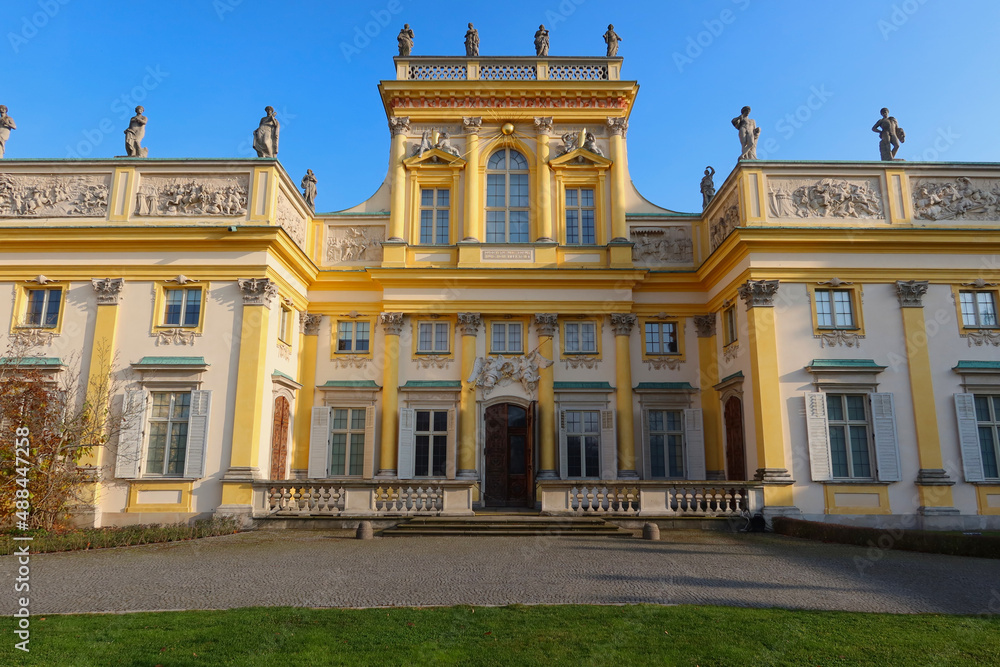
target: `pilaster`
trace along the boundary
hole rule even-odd
[[[476,387],[468,381],[473,374],[476,358],[476,344],[481,321],[480,313],[458,313],[458,325],[461,335],[461,379],[462,385],[459,410],[458,478],[476,478],[476,428],[477,422],[476,405]]]
[[[638,479],[635,462],[634,419],[632,392],[630,345],[630,336],[637,320],[635,314],[611,314],[611,324],[615,335],[616,351],[616,388],[618,479]]]
[[[544,367],[539,364],[538,405],[540,466],[537,479],[558,479],[555,418],[554,377],[554,363]],[[553,339],[558,325],[557,314],[535,314],[534,323],[539,340],[539,354],[546,359],[556,359],[553,355]]]
[[[719,381],[719,369],[717,355],[717,340],[716,313],[694,317],[696,333],[698,339],[700,386],[701,390],[706,456],[706,478],[712,480],[725,480],[724,440],[721,428],[721,409],[718,392],[713,388]]]
[[[379,323],[384,329],[384,361],[382,399],[382,412],[380,462],[377,477],[394,478],[397,474],[398,440],[398,395],[399,381],[398,377],[400,349],[399,338],[403,325],[403,312],[388,312],[380,314]]]
[[[295,434],[292,445],[290,470],[308,470],[308,453],[311,418],[311,412],[315,399],[317,349],[322,315],[302,312],[299,315],[299,343],[298,378],[302,386],[297,395],[295,414]]]

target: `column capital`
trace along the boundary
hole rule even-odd
[[[251,278],[249,279],[238,279],[237,282],[242,294],[244,306],[251,305],[262,305],[269,308],[273,299],[277,294],[278,288],[276,283],[267,278]]]
[[[542,314],[535,314],[534,321],[537,332],[539,336],[553,336],[558,326],[558,318],[557,314],[544,313]]]
[[[97,294],[97,301],[98,305],[118,305],[123,287],[124,282],[122,278],[108,278],[104,279],[92,279],[92,285]]]
[[[697,338],[710,338],[716,336],[716,315],[713,313],[697,316],[693,317]]]
[[[612,136],[620,136],[624,138],[627,136],[628,124],[628,119],[619,117],[610,117],[606,119]]]
[[[615,313],[610,315],[612,328],[614,332],[615,336],[630,336],[632,330],[637,320],[636,314],[619,314]]]
[[[749,309],[756,307],[773,307],[773,299],[779,288],[779,280],[748,280],[745,284],[741,285],[738,290],[739,294],[746,304],[746,308]]]
[[[480,313],[467,313],[457,313],[458,325],[461,335],[466,336],[477,336],[479,328],[482,322]]]
[[[537,134],[547,136],[553,129],[553,117],[534,117],[534,124]]]
[[[383,328],[386,335],[391,335],[396,336],[400,335],[403,325],[403,312],[386,312],[379,315],[379,323]]]
[[[482,127],[482,117],[463,117],[463,127],[466,134],[473,134],[478,135]]]
[[[929,281],[921,281],[912,280],[908,281],[896,281],[896,286],[897,296],[901,308],[919,308],[923,307],[922,300],[923,295],[928,291]]]
[[[391,117],[388,121],[389,128],[392,136],[403,134],[407,134],[410,130],[410,117]]]
[[[319,334],[319,330],[322,319],[322,315],[316,314],[310,314],[306,312],[299,312],[299,319],[300,333],[309,336],[316,336]]]

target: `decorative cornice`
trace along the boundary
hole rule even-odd
[[[318,335],[322,319],[322,315],[318,314],[312,314],[305,312],[299,312],[299,325],[300,333],[310,336],[314,336]]]
[[[386,335],[400,335],[403,325],[403,312],[386,312],[379,315],[379,323],[383,328]]]
[[[923,295],[927,292],[929,283],[928,281],[921,281],[911,280],[909,281],[896,281],[897,296],[901,307],[912,307],[916,308],[923,307],[922,300]]]
[[[697,316],[693,317],[697,338],[709,338],[716,335],[716,315],[713,313],[705,315]]]
[[[739,296],[744,300],[747,309],[758,307],[773,307],[773,299],[779,288],[779,280],[749,280],[738,288]]]
[[[611,325],[615,336],[630,336],[632,330],[638,318],[633,314],[611,314]]]
[[[188,277],[182,274],[180,274],[175,278],[168,279],[164,281],[168,283],[175,282],[179,285],[183,285],[192,282],[197,282],[196,280],[188,278]]]
[[[865,337],[854,332],[837,329],[830,331],[825,331],[815,336],[821,340],[821,348],[842,345],[848,347],[856,347],[860,348],[860,340]]]
[[[248,279],[238,279],[237,283],[242,293],[244,306],[255,305],[261,305],[270,308],[271,303],[278,292],[277,284],[266,278],[252,278]]]
[[[124,283],[123,278],[108,278],[106,279],[92,279],[92,284],[94,289],[97,293],[97,301],[98,305],[118,305],[123,287]]]
[[[55,282],[51,279],[50,279],[44,275],[39,275],[34,278],[26,280],[25,282],[34,282],[40,285],[44,285],[51,282]]]
[[[828,285],[835,288],[844,285],[853,285],[853,282],[843,281],[836,277],[834,277],[827,281],[820,281],[815,284],[820,285]]]
[[[547,135],[553,130],[553,117],[534,117],[534,124],[537,133]]]
[[[624,138],[627,136],[628,124],[627,118],[608,118],[607,123],[612,136],[621,136]]]
[[[961,283],[961,286],[966,287],[971,287],[975,289],[983,289],[989,287],[994,287],[998,284],[994,282],[988,282],[980,277],[971,282]]]
[[[556,314],[542,313],[544,314],[535,314],[534,321],[537,332],[539,336],[554,336],[558,326],[558,318]]]
[[[410,129],[410,117],[391,117],[389,120],[389,128],[392,136],[409,133]]]
[[[482,322],[481,317],[479,313],[470,313],[458,313],[457,315],[459,332],[464,336],[477,336],[479,328]]]
[[[482,117],[463,117],[463,126],[466,134],[479,134],[482,127]]]

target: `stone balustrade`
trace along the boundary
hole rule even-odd
[[[763,509],[763,490],[759,484],[734,482],[681,482],[643,481],[626,483],[598,481],[588,482],[546,481],[539,483],[542,515],[582,515],[682,517],[724,517],[739,516],[744,512],[754,513]]]
[[[254,516],[322,516],[327,517],[350,516],[459,516],[472,514],[472,484],[464,482],[431,482],[423,484],[397,483],[359,483],[278,481],[254,483]]]
[[[620,81],[622,58],[586,57],[460,57],[407,56],[395,58],[398,80],[541,81]]]

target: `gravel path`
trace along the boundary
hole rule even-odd
[[[31,614],[227,608],[253,606],[361,607],[472,604],[705,604],[905,613],[978,613],[1000,611],[1000,561],[860,548],[820,543],[779,536],[664,530],[662,542],[594,537],[445,537],[350,539],[344,531],[265,530],[172,544],[31,556]],[[15,595],[0,596],[0,614],[14,613]],[[17,566],[15,557],[1,557],[0,564],[12,581]]]

